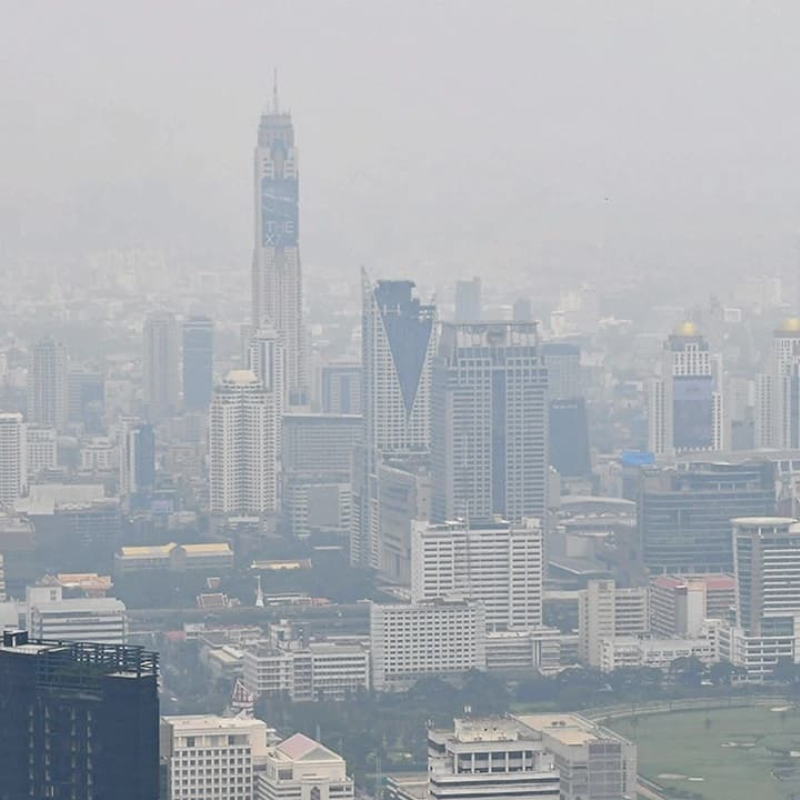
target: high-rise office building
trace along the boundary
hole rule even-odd
[[[283,418],[288,402],[286,378],[287,374],[286,352],[276,328],[270,327],[262,327],[252,333],[247,351],[247,368],[253,372],[264,389],[274,398],[275,408],[275,437],[277,458],[280,458],[282,450],[282,438]]]
[[[755,447],[783,449],[800,447],[800,319],[793,318],[784,321],[774,332],[767,371],[757,376],[754,428]]]
[[[144,389],[143,398],[148,418],[155,421],[171,416],[178,410],[180,390],[179,351],[180,347],[178,326],[175,316],[169,312],[153,312],[146,319],[143,330],[143,381]]]
[[[321,402],[321,409],[324,413],[345,414],[361,414],[362,378],[362,368],[360,364],[344,362],[335,362],[322,366],[321,371],[320,386]]]
[[[27,482],[26,441],[26,427],[21,413],[13,412],[0,413],[0,505],[13,506],[15,502],[22,494]]]
[[[27,422],[61,430],[66,426],[68,418],[68,356],[64,344],[47,335],[32,347],[28,377]]]
[[[183,374],[183,406],[188,409],[201,410],[207,409],[210,403],[213,386],[214,322],[207,316],[191,317],[183,322],[182,360]]]
[[[308,383],[305,334],[302,304],[302,274],[299,247],[298,157],[291,114],[280,110],[276,91],[271,110],[262,113],[254,157],[255,241],[252,276],[252,324],[254,329],[272,327],[277,331],[285,352],[287,397],[292,404],[306,402]]]
[[[378,568],[380,559],[377,467],[381,459],[428,452],[430,445],[430,368],[436,345],[435,306],[422,304],[413,294],[414,283],[406,280],[382,280],[373,285],[364,272],[362,278],[363,304],[362,331],[363,390],[363,430],[362,445],[354,455],[351,551],[353,564]]]
[[[135,503],[150,495],[155,483],[155,433],[152,425],[133,419],[121,421],[119,444],[120,484],[120,494]]]
[[[470,280],[458,280],[455,285],[455,323],[475,323],[480,321],[482,312],[481,281],[477,276]]]
[[[702,450],[721,451],[727,446],[723,397],[723,380],[721,356],[711,352],[708,342],[699,333],[695,324],[687,322],[677,328],[665,342],[661,362],[661,375],[650,382],[648,396],[649,450],[656,454],[670,454]]]
[[[276,393],[265,390],[252,370],[235,370],[228,373],[223,383],[215,390],[211,405],[209,435],[210,477],[210,510],[214,515],[271,515],[277,511],[277,456],[275,436]]]
[[[4,633],[0,656],[0,706],[3,710],[3,723],[0,730],[0,800],[18,800],[22,798],[113,798],[117,800],[155,800],[159,795],[159,762],[158,655],[138,647],[79,642],[70,643],[29,640],[26,632]]]
[[[637,507],[637,520],[645,565],[652,574],[732,571],[733,563],[729,520],[738,516],[766,516],[776,513],[774,467],[768,462],[738,463],[701,463],[686,465],[684,469],[646,469],[640,479]]]
[[[68,375],[68,416],[69,422],[82,425],[85,432],[90,433],[100,433],[103,429],[103,419],[105,403],[105,382],[103,373],[100,371],[82,368],[70,368]]]
[[[524,630],[541,627],[543,594],[543,549],[542,532],[538,520],[525,520],[516,526],[502,521],[471,526],[462,521],[435,524],[419,521],[412,521],[412,546],[411,595],[414,602],[450,596],[461,597],[482,602],[485,608],[487,625],[492,629]]]
[[[525,518],[545,518],[548,466],[548,417],[547,372],[541,358],[536,323],[501,322],[470,325],[443,324],[438,353],[433,366],[431,426],[432,434],[433,516],[436,521],[465,518],[472,524],[492,520],[496,515],[515,523]]]

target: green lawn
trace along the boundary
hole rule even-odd
[[[669,790],[672,797],[702,798],[706,800],[800,800],[800,712],[788,709],[782,713],[762,707],[701,711],[681,711],[610,721],[609,727],[638,743],[639,772]],[[783,771],[789,779],[781,781],[773,777],[773,770]]]

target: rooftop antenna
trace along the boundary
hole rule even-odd
[[[273,113],[278,115],[279,111],[279,102],[278,87],[277,68],[275,67],[273,71]]]

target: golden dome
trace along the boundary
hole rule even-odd
[[[684,337],[698,336],[698,328],[696,324],[690,321],[686,321],[675,328],[674,335]]]
[[[796,317],[791,317],[782,321],[778,328],[778,332],[789,332],[793,333],[800,332],[800,318]]]

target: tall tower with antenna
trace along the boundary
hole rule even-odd
[[[291,114],[281,109],[276,71],[273,75],[272,105],[261,116],[254,156],[254,222],[255,238],[252,271],[252,325],[254,330],[272,328],[277,331],[286,357],[286,383],[287,399],[290,404],[304,404],[308,387],[305,332],[302,309],[303,301],[302,275],[299,245],[299,180],[298,157]]]

